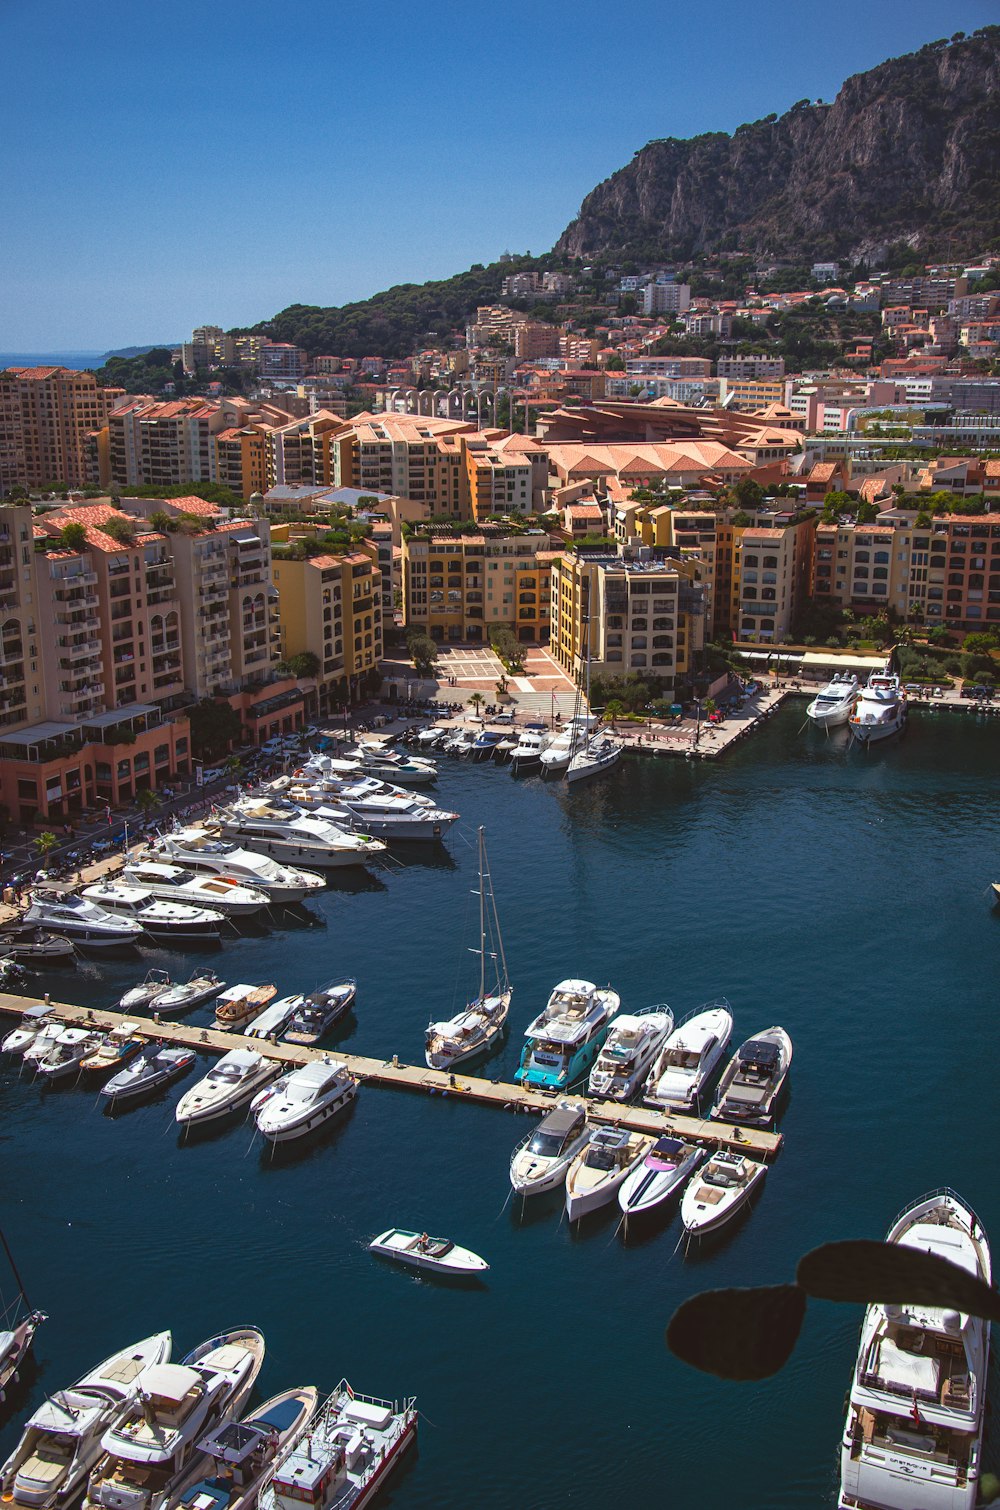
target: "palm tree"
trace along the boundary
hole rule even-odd
[[[160,796],[151,788],[141,788],[136,795],[136,804],[144,816],[148,817],[160,804]]]
[[[485,701],[484,695],[477,691],[472,694],[468,700],[469,706],[473,708],[476,714],[478,715]]]
[[[623,715],[626,710],[622,701],[617,699],[611,699],[607,705],[604,715],[605,720],[611,723],[612,732],[616,732],[615,727],[615,720]]]
[[[58,838],[54,832],[47,830],[40,833],[35,839],[34,843],[44,864],[48,859],[52,851],[58,844]]]

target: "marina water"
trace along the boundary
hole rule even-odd
[[[363,1088],[353,1110],[317,1137],[271,1153],[242,1121],[181,1144],[172,1117],[177,1087],[153,1104],[109,1118],[88,1089],[42,1087],[0,1069],[0,1209],[32,1302],[52,1313],[0,1434],[4,1457],[30,1405],[132,1339],[170,1325],[178,1356],[216,1329],[251,1321],[268,1337],[261,1392],[348,1377],[360,1390],[397,1397],[416,1392],[422,1413],[419,1449],[378,1503],[395,1507],[608,1505],[805,1510],[834,1503],[844,1403],[861,1324],[861,1308],[814,1304],[791,1362],[773,1379],[751,1387],[722,1383],[684,1367],[664,1347],[664,1327],[677,1303],[700,1288],[788,1280],[800,1253],[830,1238],[883,1236],[896,1211],[929,1188],[952,1184],[971,1202],[1000,1246],[1000,1203],[995,1172],[997,919],[986,891],[999,862],[997,728],[955,715],[915,712],[904,740],[867,753],[802,727],[802,705],[795,702],[718,764],[636,760],[581,790],[487,766],[441,761],[440,800],[463,814],[442,848],[412,852],[369,878],[338,879],[311,908],[312,925],[246,935],[208,957],[226,980],[275,980],[283,994],[346,973],[359,977],[358,1006],[332,1045],[419,1064],[426,1023],[452,1013],[477,980],[476,825],[484,823],[514,991],[509,1038],[487,1072],[511,1080],[525,1026],[559,978],[578,974],[619,989],[626,1010],[666,1001],[679,1017],[720,994],[733,1003],[736,1042],[777,1022],[795,1041],[791,1094],[781,1125],[787,1141],[753,1210],[702,1254],[683,1257],[677,1214],[622,1237],[616,1205],[570,1232],[557,1199],[510,1202],[507,1162],[530,1120],[449,1099]],[[484,1288],[458,1291],[383,1265],[365,1250],[372,1235],[395,1223],[453,1236],[493,1265]],[[38,979],[56,998],[108,1006],[152,964],[186,975],[203,956],[150,949],[139,962],[97,960]],[[996,1471],[999,1433],[988,1430],[985,1468]],[[995,1418],[1000,1380],[989,1378]]]

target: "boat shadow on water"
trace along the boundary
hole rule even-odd
[[[434,1289],[461,1290],[466,1292],[487,1291],[489,1286],[486,1280],[476,1273],[449,1272],[442,1270],[418,1270],[401,1264],[389,1257],[375,1252],[372,1256],[382,1269],[393,1272],[404,1280],[416,1285],[424,1286]]]
[[[356,1096],[350,1103],[335,1115],[302,1136],[280,1142],[269,1142],[256,1131],[252,1119],[248,1119],[248,1131],[252,1130],[252,1140],[259,1144],[259,1165],[262,1173],[290,1168],[307,1162],[330,1151],[346,1133],[353,1118],[357,1101]]]
[[[543,1222],[551,1222],[554,1218],[561,1219],[565,1201],[565,1190],[560,1186],[556,1189],[536,1195],[524,1196],[512,1191],[508,1199],[511,1226],[519,1228],[527,1228]]]
[[[693,1263],[712,1260],[724,1250],[738,1235],[760,1200],[766,1185],[765,1179],[729,1221],[717,1230],[709,1232],[701,1236],[690,1236],[686,1233],[682,1234],[680,1245],[685,1261]]]
[[[623,1244],[631,1249],[638,1249],[653,1242],[660,1241],[669,1227],[677,1221],[680,1198],[679,1190],[675,1195],[646,1212],[636,1213],[622,1220],[620,1226],[620,1237]]]

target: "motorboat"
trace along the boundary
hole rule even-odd
[[[155,1016],[171,1015],[177,1016],[187,1012],[219,995],[225,988],[225,983],[212,971],[195,971],[186,983],[176,983],[155,998],[153,1006]]]
[[[554,1089],[567,1089],[585,1076],[604,1042],[610,1022],[620,1009],[620,996],[609,987],[600,989],[592,982],[572,978],[560,982],[554,989],[545,1007],[524,1031],[526,1041],[515,1079],[526,1086]]]
[[[706,1150],[697,1144],[685,1142],[675,1136],[662,1136],[657,1138],[641,1162],[634,1167],[618,1189],[618,1203],[625,1217],[645,1214],[660,1206],[676,1194],[706,1156]]]
[[[773,1120],[775,1106],[785,1084],[790,1067],[793,1050],[790,1036],[781,1027],[771,1027],[755,1035],[740,1046],[728,1064],[719,1082],[710,1116],[728,1122],[764,1126]]]
[[[71,1504],[86,1482],[86,1477],[102,1452],[102,1436],[130,1410],[139,1393],[141,1379],[148,1368],[165,1366],[171,1355],[171,1333],[164,1330],[112,1355],[69,1388],[52,1393],[29,1417],[17,1446],[0,1470],[0,1497],[3,1503],[40,1510]]]
[[[184,1075],[194,1066],[197,1056],[194,1050],[184,1047],[159,1046],[149,1049],[117,1073],[102,1086],[99,1093],[111,1107],[116,1109],[123,1104],[137,1102],[148,1097]]]
[[[166,942],[217,942],[224,919],[221,913],[212,909],[159,900],[144,888],[107,880],[85,888],[81,895],[120,916],[134,919],[148,935]]]
[[[566,769],[566,779],[570,784],[606,772],[619,762],[624,746],[622,741],[605,734],[596,734],[589,737],[586,742],[571,758]]]
[[[23,914],[26,922],[49,928],[70,939],[78,947],[88,949],[108,949],[134,946],[143,936],[143,926],[132,918],[120,916],[88,898],[65,891],[36,888],[30,908]]]
[[[74,946],[70,939],[40,927],[19,925],[0,929],[0,958],[10,960],[23,965],[46,965],[71,963],[75,956]]]
[[[300,992],[283,997],[272,1002],[249,1023],[243,1029],[244,1036],[261,1039],[277,1039],[287,1026],[293,1014],[304,1000]]]
[[[272,1143],[284,1142],[306,1135],[345,1109],[357,1096],[357,1081],[348,1071],[346,1065],[328,1056],[297,1067],[257,1093],[250,1105],[258,1130]]]
[[[463,758],[470,755],[478,735],[478,731],[471,729],[463,728],[453,733],[452,737],[444,742],[442,747],[443,753],[453,758]]]
[[[148,847],[149,858],[166,859],[196,873],[220,876],[265,893],[270,904],[297,904],[325,888],[325,878],[313,872],[280,864],[268,855],[244,848],[201,827],[193,826],[162,835]]]
[[[688,1236],[703,1236],[718,1230],[747,1205],[754,1191],[763,1181],[767,1172],[767,1165],[737,1152],[720,1150],[705,1163],[696,1177],[688,1183],[681,1200],[681,1220]]]
[[[10,958],[0,957],[0,991],[7,993],[15,991],[17,987],[27,983],[29,973],[25,966]]]
[[[419,731],[414,738],[414,742],[420,749],[427,749],[440,748],[446,740],[454,735],[454,729],[447,725],[435,725]]]
[[[867,745],[887,738],[902,731],[907,721],[907,701],[898,675],[887,671],[871,675],[867,685],[861,689],[854,712],[850,716],[849,725],[852,738]]]
[[[199,1126],[222,1118],[246,1105],[263,1085],[279,1073],[281,1065],[249,1049],[239,1048],[225,1053],[209,1072],[182,1096],[175,1109],[175,1121],[184,1127]]]
[[[524,1196],[543,1193],[562,1187],[569,1166],[590,1138],[585,1106],[567,1102],[548,1113],[517,1145],[510,1163],[510,1181],[515,1192]]]
[[[108,1073],[120,1069],[140,1052],[144,1041],[138,1036],[139,1024],[125,1020],[101,1035],[96,1045],[80,1062],[80,1070],[85,1073]]]
[[[213,1337],[188,1354],[179,1364],[165,1363],[146,1368],[139,1377],[138,1396],[121,1419],[105,1433],[101,1444],[105,1454],[91,1472],[83,1510],[100,1505],[106,1510],[166,1510],[200,1473],[204,1458],[197,1445],[206,1432],[237,1417],[250,1393],[263,1363],[264,1339],[255,1328],[243,1328]]]
[[[629,1174],[645,1157],[653,1142],[652,1137],[622,1128],[600,1127],[593,1131],[586,1147],[580,1150],[567,1171],[565,1204],[568,1219],[572,1222],[614,1201],[619,1187]]]
[[[682,1022],[668,1037],[656,1058],[647,1077],[643,1099],[646,1105],[683,1114],[696,1114],[704,1091],[723,1059],[734,1026],[728,1001],[722,999],[699,1009]]]
[[[119,1000],[117,1009],[126,1012],[144,1012],[153,1008],[156,1001],[174,985],[168,972],[161,969],[150,969],[141,983],[128,989]]]
[[[48,1081],[53,1083],[70,1077],[79,1072],[83,1060],[95,1050],[101,1041],[101,1035],[87,1029],[76,1027],[66,1027],[59,1035],[45,1056],[38,1060],[36,1066],[38,1074]]]
[[[340,760],[327,756],[314,756],[292,777],[281,777],[270,783],[268,789],[277,806],[284,803],[292,810],[298,808],[314,814],[326,804],[335,804],[349,793],[354,806],[369,802],[400,803],[411,809],[433,810],[436,806],[434,798],[423,793],[406,791],[363,770],[356,762]]]
[[[355,747],[344,752],[346,758],[356,760],[362,772],[373,777],[406,786],[418,786],[428,784],[437,778],[437,768],[433,762],[414,755],[400,753],[387,747],[383,741],[359,741]]]
[[[852,673],[838,672],[825,686],[821,688],[807,706],[806,715],[814,725],[827,729],[841,726],[847,722],[856,704],[859,692],[858,677]]]
[[[292,804],[278,804],[258,798],[247,798],[217,812],[215,820],[224,837],[242,842],[280,862],[308,865],[320,871],[367,864],[384,854],[384,846],[379,840],[347,831],[314,812],[306,813]]]
[[[549,745],[542,752],[539,758],[540,769],[543,775],[559,775],[565,772],[573,755],[586,741],[591,731],[597,727],[598,719],[592,714],[577,714],[562,725]]]
[[[524,729],[510,755],[510,764],[514,775],[521,774],[529,770],[536,769],[540,766],[542,754],[552,742],[552,736],[543,724],[529,724]]]
[[[271,1003],[277,995],[277,988],[275,984],[256,985],[241,983],[226,988],[215,999],[215,1026],[222,1030],[241,1030]]]
[[[64,1024],[56,1019],[50,1019],[43,1023],[36,1035],[23,1051],[21,1055],[24,1065],[34,1070],[49,1053],[64,1030]]]
[[[4,1401],[7,1389],[18,1382],[20,1368],[31,1349],[38,1326],[48,1319],[45,1313],[31,1306],[19,1273],[16,1269],[8,1240],[0,1230],[0,1245],[6,1254],[18,1292],[18,1299],[3,1305],[3,1326],[0,1330],[0,1404]]]
[[[623,1102],[628,1101],[641,1086],[653,1060],[674,1026],[673,1011],[662,1004],[639,1013],[623,1013],[617,1016],[590,1072],[587,1094]]]
[[[361,831],[361,838],[366,835],[384,840],[438,840],[458,818],[459,814],[439,808],[426,795],[392,788],[369,777],[359,777],[346,782],[328,773],[304,773],[302,780],[284,789],[291,806],[297,803],[311,807],[310,816],[317,820]]]
[[[416,1437],[418,1417],[414,1398],[391,1402],[360,1394],[343,1379],[310,1422],[309,1430],[263,1483],[258,1500],[259,1510],[361,1510],[381,1488]]]
[[[430,1236],[426,1233],[394,1228],[381,1233],[368,1244],[369,1251],[416,1269],[456,1276],[477,1276],[489,1270],[489,1264],[476,1254],[454,1243],[451,1239]]]
[[[356,998],[357,982],[355,978],[345,978],[338,981],[331,981],[300,998],[290,1017],[284,1036],[286,1042],[310,1045],[320,1042],[336,1022],[348,1012]]]
[[[227,917],[250,917],[266,907],[269,901],[267,894],[257,888],[241,885],[238,881],[222,876],[196,873],[186,867],[161,861],[139,860],[126,863],[123,873],[125,883],[143,888],[156,899],[183,903],[197,907],[207,907]]]
[[[990,1323],[980,1317],[918,1301],[872,1303],[865,1312],[841,1450],[840,1510],[869,1506],[882,1510],[967,1510],[981,1502],[982,1445],[988,1378]],[[990,1251],[987,1236],[975,1212],[954,1191],[942,1189],[923,1197],[901,1212],[888,1231],[886,1242],[940,1257],[987,1286],[992,1284]]]
[[[495,764],[503,764],[508,761],[513,751],[519,742],[519,738],[512,732],[507,730],[503,738],[494,746],[493,759]]]
[[[478,887],[480,932],[478,953],[480,964],[478,993],[463,1010],[448,1020],[431,1023],[426,1030],[425,1061],[431,1068],[447,1071],[488,1053],[498,1041],[505,1027],[512,995],[485,843],[485,830],[481,825],[478,831],[479,883]],[[492,980],[487,988],[487,958],[491,961]]]
[[[46,1003],[39,1003],[25,1009],[18,1026],[6,1035],[0,1044],[0,1050],[16,1057],[24,1055],[25,1051],[32,1045],[44,1027],[54,1025],[51,1017],[52,1007]]]
[[[476,762],[493,759],[497,747],[507,736],[508,730],[483,728],[478,733],[469,751],[469,759]]]
[[[253,1510],[264,1481],[298,1442],[317,1408],[318,1392],[314,1386],[285,1391],[256,1408],[240,1421],[228,1421],[212,1430],[196,1444],[196,1450],[203,1455],[200,1468],[195,1469],[192,1478],[172,1499],[178,1510]]]

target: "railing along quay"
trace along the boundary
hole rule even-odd
[[[384,1061],[335,1049],[326,1049],[248,1038],[239,1033],[64,1003],[47,1002],[51,1015],[66,1024],[105,1032],[125,1022],[135,1025],[137,1036],[154,1041],[190,1047],[207,1054],[222,1054],[238,1046],[249,1049],[291,1068],[331,1054],[362,1082],[386,1088],[419,1091],[434,1096],[457,1098],[506,1110],[545,1113],[560,1099],[586,1106],[591,1121],[659,1136],[670,1132],[681,1138],[742,1151],[770,1160],[778,1151],[783,1141],[780,1133],[693,1117],[673,1115],[644,1107],[580,1096],[540,1092],[509,1083],[403,1064],[396,1057]],[[0,992],[0,1012],[19,1017],[28,1009],[42,1004],[37,997]]]

